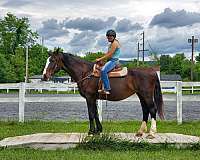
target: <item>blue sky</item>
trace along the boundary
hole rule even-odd
[[[0,0],[0,18],[4,17],[7,12],[12,13],[19,17],[25,16],[29,18],[32,29],[39,32],[42,37],[44,37],[44,44],[50,49],[58,46],[63,47],[65,51],[80,54],[90,51],[94,52],[99,51],[107,52],[107,43],[105,35],[106,30],[111,28],[117,30],[117,37],[121,43],[122,54],[121,58],[132,58],[136,57],[137,51],[137,42],[142,40],[140,34],[143,30],[145,33],[145,48],[150,50],[164,54],[172,54],[179,52],[185,52],[189,57],[191,50],[191,45],[186,41],[193,35],[199,39],[200,37],[200,0],[150,0],[103,0],[99,1],[89,0],[47,0],[43,1],[39,0]],[[200,51],[200,41],[195,47],[197,52]],[[147,52],[145,56],[149,56]]]

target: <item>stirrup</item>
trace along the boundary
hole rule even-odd
[[[103,89],[99,89],[98,91],[99,93],[105,91]]]
[[[110,94],[110,92],[106,90],[99,90],[97,91],[101,94],[106,94],[106,95]]]
[[[105,94],[109,95],[110,93],[110,91],[105,91],[104,90]]]

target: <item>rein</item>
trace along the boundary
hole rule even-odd
[[[93,72],[91,73],[77,82],[76,81],[77,84],[87,79],[89,79],[95,74]],[[98,62],[101,64],[102,64],[103,61]],[[98,63],[97,61],[96,65]]]
[[[87,79],[88,79],[92,78],[90,77],[94,75],[93,72],[92,73],[88,75],[80,80],[76,82],[78,84],[83,81]],[[66,70],[69,70],[64,66],[63,64],[63,68]]]
[[[90,79],[93,75],[93,73],[92,73],[88,75],[77,82],[76,81],[77,84],[87,79]]]

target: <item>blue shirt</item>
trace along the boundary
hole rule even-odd
[[[116,49],[111,58],[119,59],[120,53],[120,48],[116,48]],[[109,49],[110,51],[111,46],[110,44]]]

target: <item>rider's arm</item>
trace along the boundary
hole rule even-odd
[[[97,59],[96,61],[100,61],[108,58],[111,58],[117,47],[118,47],[117,42],[113,42],[111,46],[111,49],[102,57]]]

